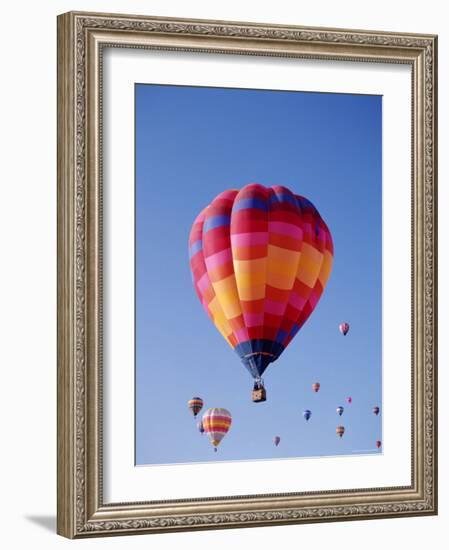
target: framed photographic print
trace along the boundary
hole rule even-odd
[[[71,538],[94,536],[437,514],[436,325],[436,120],[437,36],[71,12],[58,17],[58,533]]]

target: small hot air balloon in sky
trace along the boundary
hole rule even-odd
[[[253,378],[258,382],[269,365],[277,360],[313,312],[322,295],[331,271],[333,259],[333,245],[331,233],[313,204],[307,199],[282,186],[267,187],[253,182],[239,190],[227,190],[218,195],[195,219],[189,237],[190,266],[195,290],[204,309],[220,333],[237,354]],[[264,391],[253,394],[253,401],[265,401]]]
[[[340,406],[336,408],[336,411],[339,416],[341,416],[343,414],[344,410],[345,409],[341,406]]]
[[[337,434],[341,439],[343,435],[345,431],[345,430],[344,426],[337,426],[336,431]]]
[[[352,398],[353,397],[349,396],[346,398],[346,402],[349,404],[353,403],[352,402]]]
[[[232,421],[231,413],[227,410],[223,408],[210,408],[203,415],[202,421],[205,433],[207,434],[213,446],[216,453],[217,447],[230,428]]]
[[[187,404],[189,409],[192,411],[194,417],[198,416],[197,415],[201,410],[203,406],[203,400],[199,397],[193,397],[193,398],[189,400]]]
[[[312,412],[311,411],[306,409],[306,410],[303,411],[303,416],[307,422],[309,420],[312,414]]]
[[[345,337],[348,332],[350,327],[348,323],[344,322],[339,325],[339,329],[341,333],[342,333]]]
[[[380,440],[377,440],[376,443],[376,447],[379,449],[380,448],[382,444]]]
[[[202,420],[200,420],[197,424],[198,429],[201,434],[203,434],[205,430],[204,429],[204,428]]]
[[[372,408],[374,414],[377,416],[379,414],[380,410],[381,409],[377,406],[375,406],[374,408],[373,406],[373,410]]]
[[[312,384],[312,389],[314,392],[318,392],[320,388],[320,383],[318,382],[316,382]]]
[[[274,439],[274,443],[276,447],[279,445],[281,438],[279,436],[275,436]]]

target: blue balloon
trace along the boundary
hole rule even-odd
[[[338,408],[337,406],[336,412],[341,416],[343,414],[344,410],[345,409],[341,406],[339,406]]]
[[[308,421],[310,418],[312,414],[313,413],[309,410],[304,410],[303,415],[306,421]]]

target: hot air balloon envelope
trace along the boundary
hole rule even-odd
[[[377,416],[379,414],[380,410],[381,409],[377,406],[373,407],[373,413]]]
[[[343,434],[344,434],[345,430],[344,426],[339,426],[336,428],[336,432],[339,437],[342,438]]]
[[[275,436],[274,438],[274,442],[275,446],[278,446],[280,442],[281,438],[279,436]]]
[[[199,397],[193,397],[193,398],[189,400],[187,404],[189,409],[191,410],[195,418],[197,415],[201,410],[203,406],[203,400]]]
[[[312,384],[312,388],[314,392],[318,392],[320,388],[320,383],[318,382],[316,382]]]
[[[381,446],[381,441],[379,440],[377,441],[376,442],[376,447],[379,449]]]
[[[309,420],[312,414],[313,413],[309,410],[304,410],[303,415],[303,416],[307,422]]]
[[[210,408],[203,415],[202,421],[205,433],[207,434],[212,444],[216,448],[219,444],[228,431],[232,422],[232,417],[230,412],[223,408]]]
[[[345,409],[341,406],[339,406],[338,408],[337,406],[336,412],[341,416],[343,414],[344,410]]]
[[[353,403],[352,402],[352,396],[351,398],[350,396],[346,398],[346,402],[349,404]]]
[[[333,258],[333,245],[330,231],[311,201],[281,186],[266,187],[258,184],[249,184],[241,189],[221,192],[198,216],[194,222],[189,237],[190,266],[195,290],[206,312],[226,341],[234,349],[249,372],[256,380],[260,379],[269,364],[276,361],[312,313],[322,294],[330,274]]]
[[[339,327],[340,332],[345,336],[348,332],[350,327],[348,323],[345,322],[340,324]]]

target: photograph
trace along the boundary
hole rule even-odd
[[[449,218],[448,151],[449,39],[447,3],[436,0],[364,4],[359,1],[263,2],[184,0],[70,0],[27,2],[2,3],[2,180],[2,349],[2,547],[6,550],[268,550],[328,550],[338,545],[347,550],[384,550],[397,542],[407,550],[441,550],[449,539],[449,408],[444,405],[444,390],[449,387],[448,290],[440,281],[449,280]]]
[[[137,466],[223,461],[261,460],[382,454],[382,399],[382,95],[375,95],[135,83],[135,462]]]
[[[306,23],[236,19],[118,14],[107,12],[65,12],[57,19],[57,175],[57,288],[58,367],[57,388],[57,533],[69,538],[241,528],[437,515],[437,380],[437,34],[417,28],[370,30],[370,25],[311,26]]]

